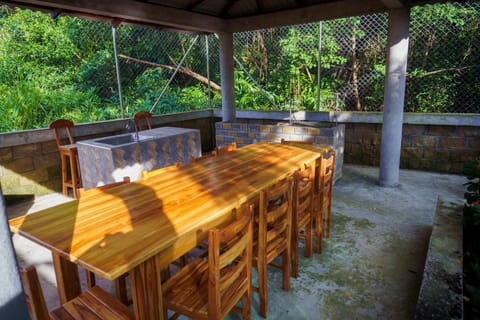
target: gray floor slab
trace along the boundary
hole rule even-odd
[[[425,261],[438,196],[448,202],[463,203],[463,183],[467,181],[463,176],[406,170],[400,170],[400,186],[396,188],[386,188],[378,186],[378,168],[352,165],[344,165],[343,178],[337,182],[334,188],[331,231],[331,237],[324,240],[323,253],[312,258],[300,260],[300,277],[292,280],[291,290],[287,292],[281,290],[281,273],[273,268],[269,269],[269,319],[413,319]],[[33,264],[37,266],[49,308],[57,306],[56,285],[49,252],[21,237],[14,235],[14,242],[20,264]],[[44,206],[65,201],[62,196],[51,196],[49,200],[39,199],[34,204],[12,206],[7,209],[10,215],[35,211]],[[100,284],[111,291],[112,285],[105,281]],[[254,295],[254,310],[258,307],[258,296]],[[260,318],[255,311],[252,315],[254,319]],[[232,315],[233,320],[239,317]]]

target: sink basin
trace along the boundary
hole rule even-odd
[[[126,134],[124,135],[120,135],[112,137],[97,139],[95,142],[103,144],[116,146],[121,145],[138,142],[136,139],[135,134]],[[139,135],[139,141],[141,141],[147,139],[152,139],[149,137]]]
[[[140,131],[137,143],[135,132],[126,132],[119,135],[77,141],[80,166],[82,174],[82,183],[85,190],[107,184],[122,181],[125,176],[129,176],[132,182],[141,178],[143,170],[151,170],[172,165],[177,162],[188,163],[191,157],[199,157],[201,153],[201,147],[200,130],[194,129],[167,127],[154,128],[156,129]]]

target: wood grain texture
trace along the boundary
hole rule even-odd
[[[291,146],[272,143],[257,143],[234,150],[217,157],[213,157],[149,178],[106,190],[94,197],[87,197],[10,220],[11,230],[49,249],[67,260],[71,261],[100,276],[109,280],[113,280],[156,256],[157,269],[163,268],[203,241],[206,237],[209,229],[233,221],[232,210],[259,196],[259,191],[292,174],[306,163],[315,162],[321,157],[319,153]]]

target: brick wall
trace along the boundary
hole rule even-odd
[[[344,146],[345,124],[336,125],[332,123],[311,123],[311,126],[303,126],[300,124],[289,125],[288,123],[273,123],[266,121],[250,121],[244,119],[234,123],[226,122],[215,122],[215,134],[217,146],[225,145],[236,142],[239,147],[249,144],[261,141],[280,142],[282,138],[286,140],[312,141],[317,145],[331,146],[336,150],[335,169],[335,180],[339,179],[342,175],[342,171],[344,155]]]
[[[0,148],[0,173],[2,188],[5,194],[31,194],[40,195],[50,193],[54,190],[61,190],[61,169],[60,160],[55,141],[49,141],[45,142]]]
[[[54,192],[61,192],[62,188],[61,179],[61,164],[53,133],[47,129],[35,130],[0,134],[0,182],[2,186],[2,190],[5,195],[42,195]],[[200,112],[192,112],[189,117],[188,113],[164,117],[152,117],[152,123],[153,127],[164,126],[172,126],[197,129],[201,130],[202,150],[211,151],[214,147],[214,141],[212,136],[213,128],[213,119]],[[126,120],[117,120],[98,123],[82,124],[74,127],[74,135],[77,141],[98,137],[125,133],[125,126]],[[192,119],[183,119],[188,117]]]
[[[464,126],[430,125],[424,125],[404,124],[403,129],[401,156],[401,168],[423,170],[458,174],[462,172],[462,167],[468,158],[480,155],[480,127]],[[346,127],[345,140],[345,163],[351,163],[375,166],[379,166],[382,124],[348,123]]]

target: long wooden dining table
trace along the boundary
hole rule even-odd
[[[229,222],[234,218],[232,210],[256,198],[261,190],[289,175],[306,164],[312,165],[320,158],[320,153],[278,143],[255,143],[220,156],[209,158],[132,183],[105,190],[94,196],[86,197],[9,220],[11,230],[39,244],[52,252],[60,300],[65,302],[77,296],[80,292],[77,264],[107,280],[113,280],[128,272],[131,278],[132,297],[136,319],[163,319],[160,271],[203,241],[207,236],[208,230]]]

